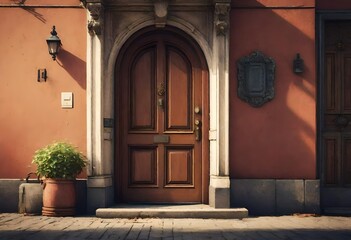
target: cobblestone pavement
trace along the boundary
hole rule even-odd
[[[216,239],[271,240],[290,239],[307,240],[313,239],[318,240],[351,240],[351,217],[330,217],[324,216],[318,217],[302,215],[292,216],[270,217],[258,217],[246,218],[241,220],[201,219],[159,219],[155,218],[149,219],[102,219],[94,217],[73,217],[57,218],[38,216],[24,216],[20,214],[0,214],[0,240],[20,239],[31,240],[56,240],[65,239],[69,240],[94,239],[99,239],[103,240],[112,239],[163,239],[167,240],[194,239]]]

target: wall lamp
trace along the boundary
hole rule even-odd
[[[300,57],[300,53],[298,53],[297,52],[296,57],[293,62],[293,69],[294,73],[299,74],[304,72],[304,60]]]
[[[55,29],[55,26],[52,27],[51,35],[50,37],[46,39],[46,40],[48,47],[49,54],[51,55],[54,61],[56,60],[56,56],[58,53],[61,45],[61,41],[59,37],[58,38],[57,33]]]

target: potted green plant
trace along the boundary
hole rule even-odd
[[[36,151],[32,162],[37,165],[37,174],[43,178],[43,203],[42,214],[46,216],[72,216],[75,214],[76,200],[75,181],[76,177],[83,169],[86,165],[86,157],[70,144],[63,142],[57,142],[46,146]]]

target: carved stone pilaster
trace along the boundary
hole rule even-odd
[[[212,168],[211,166],[210,173],[209,200],[210,206],[217,208],[230,208],[230,188],[229,165],[229,33],[229,24],[230,0],[213,0],[214,6],[214,11],[213,44],[212,48],[213,54],[213,71],[216,75],[211,83],[210,89],[217,89],[213,92],[215,101],[212,104],[211,109],[216,109],[217,114],[215,116],[216,120],[211,127],[215,132],[216,136],[214,140],[210,142],[210,148],[214,149],[211,154],[214,154],[214,163]]]
[[[87,3],[86,6],[90,14],[91,19],[89,20],[88,21],[88,30],[91,35],[97,34],[95,35],[101,35],[103,26],[103,5],[100,3]]]
[[[230,3],[216,3],[215,6],[215,24],[217,35],[226,35],[227,32],[229,28],[229,19]]]
[[[165,27],[167,19],[168,13],[168,0],[155,0],[154,3],[155,22],[155,26],[158,27]]]

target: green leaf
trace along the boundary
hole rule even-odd
[[[34,163],[37,165],[37,174],[44,177],[49,178],[75,178],[82,170],[86,165],[86,160],[85,156],[76,149],[76,148],[69,144],[64,142],[57,142],[46,146],[36,151],[32,161]]]

